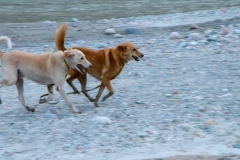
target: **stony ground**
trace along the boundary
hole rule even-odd
[[[55,100],[51,103],[38,105],[39,96],[46,93],[46,87],[37,84],[25,79],[25,99],[28,104],[36,108],[36,113],[27,112],[18,100],[15,86],[6,87],[1,89],[1,97],[3,101],[0,112],[0,159],[12,160],[45,159],[59,159],[124,160],[149,160],[194,159],[199,160],[208,159],[229,160],[240,159],[240,98],[239,94],[240,86],[240,52],[240,39],[240,18],[235,16],[240,13],[240,8],[229,8],[229,9],[169,15],[122,19],[115,19],[92,22],[70,22],[66,40],[66,46],[73,46],[78,45],[96,49],[100,49],[104,47],[112,47],[122,42],[129,41],[136,44],[145,56],[138,62],[133,61],[129,62],[120,76],[112,82],[116,94],[104,102],[99,103],[101,107],[97,108],[82,95],[68,95],[83,114],[74,114],[55,90]],[[36,24],[1,24],[0,31],[10,37],[15,44],[14,49],[23,50],[37,54],[47,51],[55,51],[54,38],[55,29],[62,24],[47,22]],[[125,34],[124,29],[133,28],[141,31],[141,34]],[[89,76],[88,89],[96,86],[100,83]],[[103,32],[110,27],[114,28],[119,35],[107,35]],[[1,42],[0,46],[5,53],[11,49],[6,49],[5,44]],[[190,30],[190,24],[197,24],[197,29]],[[65,84],[67,92],[71,91],[70,87]],[[96,91],[90,91],[92,96],[96,96]],[[75,85],[80,89],[80,84],[76,80]],[[182,23],[178,22],[180,18]],[[211,157],[205,155],[217,156]]]

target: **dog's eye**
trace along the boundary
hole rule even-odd
[[[83,57],[80,59],[83,60]]]
[[[136,51],[135,47],[134,49],[131,50]]]

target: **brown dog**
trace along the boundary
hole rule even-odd
[[[91,63],[93,67],[85,70],[87,73],[94,77],[98,80],[102,82],[95,100],[88,95],[86,88],[87,82],[87,78],[86,74],[80,74],[76,69],[70,69],[67,73],[71,76],[67,80],[68,84],[72,87],[75,93],[80,93],[72,83],[73,80],[77,79],[81,82],[82,91],[87,98],[94,103],[97,108],[99,106],[98,101],[106,86],[109,91],[109,93],[103,97],[102,101],[106,100],[106,99],[114,94],[113,88],[110,81],[118,76],[121,72],[126,63],[131,60],[139,61],[139,58],[142,58],[144,55],[138,51],[137,47],[133,44],[129,42],[125,42],[113,48],[109,48],[96,51],[88,48],[78,47],[73,47],[73,49],[77,49],[81,51],[85,54],[86,59]],[[57,49],[63,51],[67,49],[64,46],[64,40],[68,26],[64,23],[57,31],[55,41]]]

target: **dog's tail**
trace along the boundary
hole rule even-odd
[[[58,50],[65,51],[66,49],[64,45],[64,40],[66,33],[66,32],[68,28],[67,24],[65,22],[59,29],[58,28],[56,32],[55,43]]]
[[[0,36],[0,43],[2,41],[6,41],[8,48],[10,48],[11,50],[12,46],[11,39],[9,37],[5,36]]]

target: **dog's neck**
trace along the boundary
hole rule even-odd
[[[63,59],[64,61],[66,68],[67,66],[67,70],[71,69],[70,68],[64,56]]]

